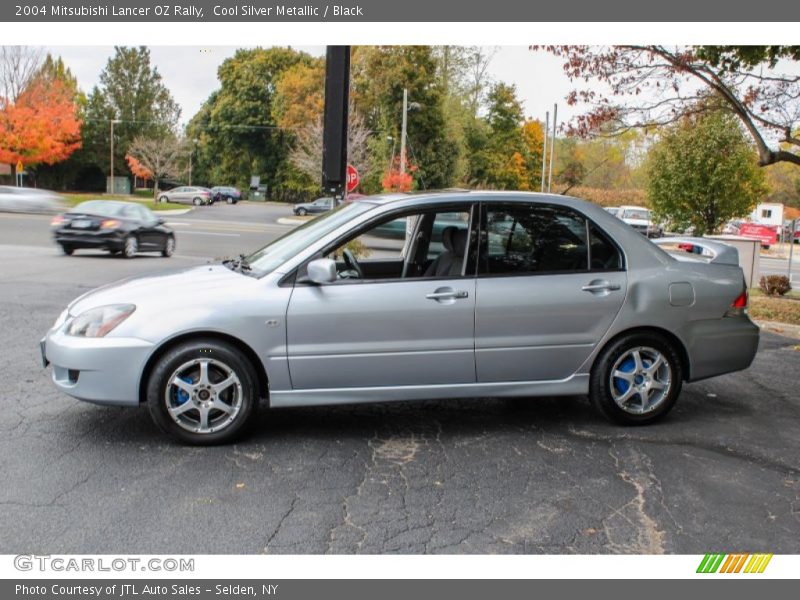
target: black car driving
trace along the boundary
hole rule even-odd
[[[229,186],[216,186],[211,188],[212,196],[212,202],[219,202],[224,201],[230,204],[235,204],[242,199],[241,191],[237,188]]]
[[[126,258],[132,258],[139,252],[159,252],[165,257],[171,256],[175,249],[175,240],[174,231],[165,225],[164,220],[156,216],[152,211],[138,203],[120,201],[98,200],[90,200],[79,204],[64,214],[56,216],[51,222],[55,242],[59,244],[65,255],[72,255],[76,249],[98,249],[107,251],[115,255],[120,254]]]

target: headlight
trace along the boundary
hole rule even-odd
[[[62,326],[65,322],[68,316],[68,309],[65,309],[58,317],[55,322],[52,328],[52,329],[56,329]]]
[[[127,304],[120,304],[118,305],[110,305],[98,307],[88,310],[74,318],[67,327],[66,334],[81,337],[103,337],[116,327],[132,314],[135,310],[135,305]]]

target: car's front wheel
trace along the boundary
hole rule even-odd
[[[301,208],[297,210],[296,213],[298,216],[306,216],[307,214],[307,210],[303,208]]]
[[[651,423],[665,416],[673,408],[681,389],[683,376],[681,360],[671,342],[656,333],[632,333],[620,337],[603,350],[596,360],[590,379],[590,398],[593,404],[612,421],[627,425],[639,425]]]
[[[161,195],[160,197],[159,195],[158,201],[161,203],[166,203],[168,200],[167,196],[163,195]]]
[[[174,253],[176,245],[174,237],[171,235],[167,237],[161,253],[163,257],[171,257]]]
[[[66,244],[61,244],[60,246],[63,254],[69,256],[73,254],[75,249],[71,246]]]
[[[257,378],[253,366],[245,356],[231,345],[215,340],[197,340],[181,344],[170,350],[159,359],[150,376],[147,389],[147,403],[154,422],[165,432],[182,442],[198,445],[211,445],[229,442],[243,433],[255,415],[258,402]]]

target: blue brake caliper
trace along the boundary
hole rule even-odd
[[[614,377],[614,384],[619,394],[625,394],[631,385],[629,381],[619,377]],[[628,357],[624,362],[619,365],[618,370],[625,373],[632,373],[635,369],[635,362],[633,357]],[[653,362],[643,358],[642,363],[644,368],[648,368]]]
[[[184,390],[179,388],[177,389],[176,404],[179,406],[187,402],[190,398],[189,394]],[[193,384],[193,381],[189,378],[181,377],[180,379],[185,382],[189,384]]]
[[[619,394],[625,394],[628,390],[630,386],[630,382],[627,380],[620,377],[614,377],[614,384]],[[633,357],[628,357],[624,362],[619,365],[618,370],[625,373],[632,373],[635,369],[635,362]]]

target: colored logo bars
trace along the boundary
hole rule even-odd
[[[763,573],[774,554],[746,554],[706,554],[701,561],[697,569],[696,573]]]

